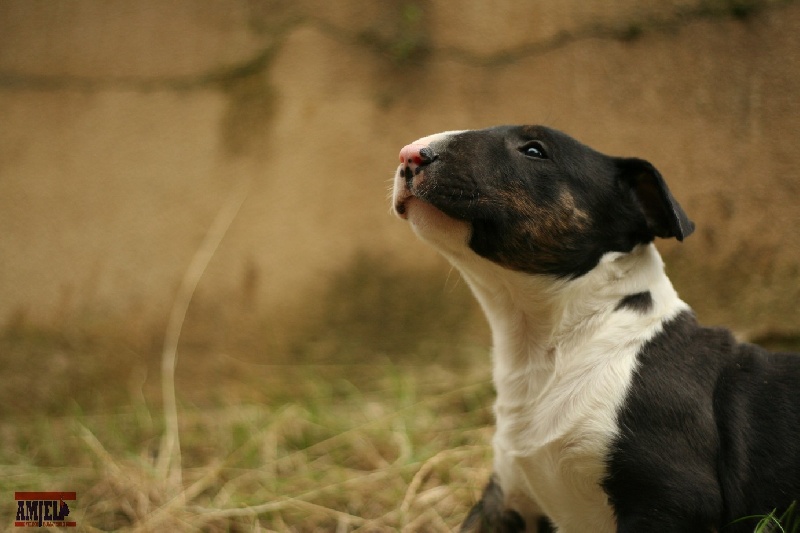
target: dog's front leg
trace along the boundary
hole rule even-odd
[[[467,517],[461,525],[460,533],[523,533],[530,531],[537,533],[552,533],[553,529],[548,519],[542,515],[534,524],[529,524],[530,528],[526,530],[526,523],[520,514],[512,509],[506,508],[502,489],[493,475],[484,490],[481,498],[471,509]]]

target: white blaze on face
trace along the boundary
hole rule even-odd
[[[406,218],[406,213],[398,211],[398,206],[402,205],[402,202],[413,195],[407,186],[403,171],[407,162],[408,149],[413,147],[418,148],[426,147],[435,142],[443,144],[442,142],[448,138],[467,130],[452,130],[431,135],[421,138],[413,142],[401,149],[400,156],[401,163],[398,168],[395,175],[393,195],[393,206],[397,214],[402,218]],[[415,182],[421,180],[421,177],[415,177]]]
[[[395,174],[392,199],[394,212],[401,218],[408,220],[416,234],[422,239],[442,252],[462,253],[468,250],[470,227],[468,223],[454,219],[427,202],[415,196],[407,183],[405,171],[407,165],[417,165],[413,161],[414,152],[418,153],[420,149],[435,144],[442,148],[449,138],[467,130],[453,130],[427,136],[417,140],[403,148],[400,153],[401,162]],[[413,189],[426,178],[424,170],[413,176],[411,185]]]

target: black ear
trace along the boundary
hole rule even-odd
[[[631,190],[647,222],[649,228],[655,236],[663,238],[673,237],[680,241],[689,236],[694,231],[695,226],[672,195],[659,171],[649,162],[635,158],[618,159],[621,182]]]

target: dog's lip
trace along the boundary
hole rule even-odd
[[[425,171],[420,169],[410,178],[404,173],[404,167],[401,165],[398,169],[398,174],[396,178],[393,208],[396,215],[403,220],[409,220],[409,203],[417,201],[438,210],[447,213],[447,211],[426,197],[425,190],[425,186],[420,186],[415,192],[415,180],[424,180],[426,176]],[[453,218],[461,219],[461,217],[447,214]]]
[[[400,218],[405,220],[408,218],[407,207],[407,201],[414,196],[411,194],[406,194],[406,195],[398,197],[395,202],[394,208],[395,212]]]
[[[394,211],[401,219],[408,220],[408,202],[414,198],[418,198],[413,191],[413,182],[404,175],[404,166],[400,165],[398,168],[398,176],[399,180],[396,181],[396,191],[394,203]]]
[[[394,202],[394,211],[402,220],[408,220],[409,216],[409,204],[415,201],[419,201],[430,204],[429,203],[409,189],[404,186],[398,193]]]
[[[421,185],[415,192],[414,179],[407,179],[403,173],[402,165],[398,170],[398,175],[396,179],[393,206],[394,213],[400,218],[404,220],[409,220],[409,203],[418,201],[444,213],[450,217],[458,220],[469,221],[468,217],[460,215],[439,205],[437,201],[432,201],[427,197],[425,187]],[[415,174],[414,177],[420,176],[420,180],[424,179],[426,174],[424,170]]]

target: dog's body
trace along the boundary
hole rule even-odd
[[[393,206],[423,240],[433,245],[458,268],[484,309],[493,333],[493,376],[497,392],[494,476],[463,526],[468,531],[548,531],[553,527],[560,532],[712,532],[739,518],[784,509],[800,497],[800,356],[769,353],[751,345],[737,344],[725,330],[702,328],[670,284],[652,240],[656,237],[684,239],[694,228],[655,168],[644,160],[607,157],[554,130],[534,126],[445,133],[421,139],[403,149],[394,185]],[[752,531],[753,521],[727,526],[724,531]]]

